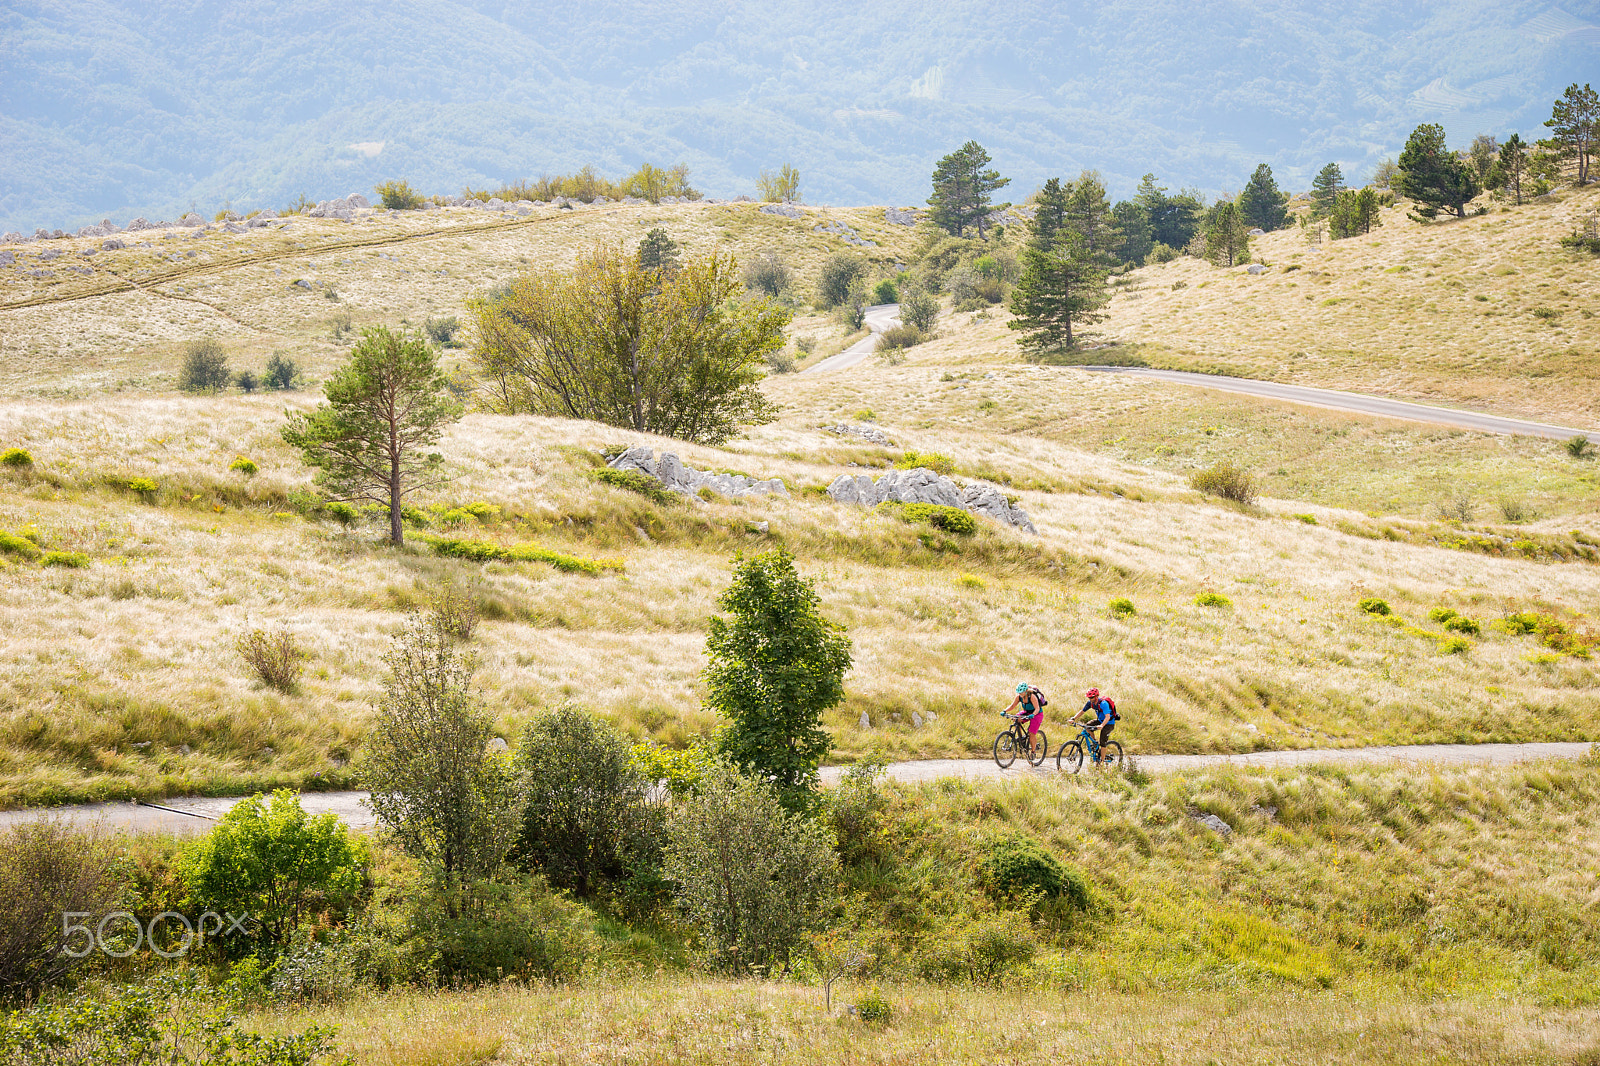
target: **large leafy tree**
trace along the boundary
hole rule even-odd
[[[1491,169],[1485,187],[1511,197],[1516,205],[1521,206],[1525,197],[1524,185],[1528,178],[1530,169],[1530,160],[1527,146],[1515,132],[1499,148],[1498,156]]]
[[[461,418],[463,406],[451,395],[435,354],[422,336],[375,327],[364,330],[347,363],[324,384],[325,403],[311,411],[292,416],[282,431],[283,440],[300,451],[304,462],[319,469],[316,480],[334,499],[369,500],[388,506],[391,542],[403,544],[402,503],[407,495],[442,482],[442,456],[425,450],[437,441],[445,426]]]
[[[1203,206],[1199,194],[1187,188],[1169,196],[1166,187],[1156,185],[1154,175],[1147,172],[1137,188],[1133,202],[1141,208],[1148,221],[1150,241],[1183,250],[1199,231]]]
[[[1238,198],[1239,207],[1247,226],[1269,232],[1281,228],[1287,223],[1289,215],[1287,207],[1289,195],[1280,189],[1267,163],[1260,163]]]
[[[484,402],[491,410],[507,414],[528,413],[589,420],[701,443],[721,443],[743,426],[772,421],[776,410],[756,387],[766,372],[766,356],[782,348],[790,311],[763,299],[743,299],[745,288],[736,260],[717,254],[686,260],[672,273],[648,268],[620,248],[599,247],[569,271],[532,269],[515,279],[503,297],[471,301],[478,340],[471,356],[487,385]]]
[[[1419,204],[1417,215],[1424,219],[1432,219],[1442,210],[1451,210],[1459,217],[1465,217],[1467,204],[1482,190],[1472,167],[1446,148],[1444,129],[1436,124],[1425,124],[1417,127],[1410,136],[1398,161],[1399,177],[1395,183],[1396,191]]]
[[[1248,256],[1249,237],[1247,225],[1237,204],[1232,201],[1224,200],[1215,205],[1209,213],[1206,234],[1206,255],[1212,262],[1231,267]]]
[[[1110,300],[1105,286],[1108,273],[1104,257],[1090,249],[1083,236],[1069,229],[1061,231],[1048,249],[1027,248],[1024,271],[1011,296],[1012,319],[1008,326],[1023,333],[1018,345],[1034,359],[1070,350],[1074,344],[1073,325],[1097,322],[1105,317],[1097,312]]]
[[[1338,194],[1347,187],[1342,170],[1336,162],[1330,162],[1320,170],[1314,180],[1311,194],[1312,204],[1312,218],[1317,219],[1326,218],[1332,213]]]
[[[791,805],[799,805],[816,783],[818,765],[832,743],[822,724],[822,715],[844,699],[843,677],[852,665],[850,642],[842,627],[824,617],[813,584],[799,575],[789,552],[778,549],[735,562],[733,581],[716,602],[729,617],[712,616],[706,641],[708,704],[727,721],[717,743],[728,759],[745,772],[773,784]]]
[[[979,238],[985,237],[985,220],[991,209],[991,194],[1009,183],[1010,179],[1001,177],[997,171],[988,166],[993,160],[977,141],[969,141],[960,148],[939,160],[932,177],[932,194],[928,201],[933,221],[952,235],[962,238],[968,228],[976,228]]]
[[[1575,161],[1577,169],[1576,184],[1583,185],[1589,182],[1590,163],[1600,131],[1600,95],[1587,84],[1580,87],[1574,82],[1553,105],[1552,117],[1544,123],[1552,130],[1551,139],[1540,144],[1550,147],[1559,159]]]

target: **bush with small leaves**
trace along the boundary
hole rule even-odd
[[[879,281],[872,290],[872,297],[877,304],[884,305],[899,303],[899,295],[893,279],[886,278]]]
[[[261,629],[254,629],[238,638],[235,643],[236,650],[265,684],[282,692],[291,692],[301,677],[304,654],[293,634],[285,627],[273,632]]]
[[[1192,475],[1190,479],[1191,486],[1198,491],[1247,506],[1253,504],[1257,496],[1257,489],[1254,477],[1228,460],[1222,460]]]
[[[1462,492],[1441,501],[1437,506],[1438,517],[1446,521],[1451,521],[1463,524],[1473,521],[1477,510],[1475,501],[1470,494]]]
[[[959,508],[941,505],[917,503],[909,504],[886,503],[878,506],[896,513],[903,521],[913,524],[925,523],[944,532],[964,536],[976,533],[978,524],[970,513]]]
[[[659,504],[667,504],[673,502],[674,494],[664,488],[655,478],[638,471],[629,471],[606,468],[594,472],[595,479],[605,484],[637,493],[646,497]]]
[[[1087,882],[1079,872],[1068,867],[1031,836],[1010,836],[991,841],[985,848],[981,863],[981,879],[986,889],[995,897],[1005,902],[1027,902],[1031,907],[1048,900],[1063,899],[1076,910],[1085,911],[1091,906],[1091,897]]]
[[[62,914],[98,913],[113,906],[119,891],[113,861],[100,840],[53,821],[14,824],[0,832],[0,1001],[25,1001],[62,980],[90,954],[82,946],[82,934],[70,932]],[[49,1053],[40,1058],[10,1057],[17,1049],[4,1044],[18,1035],[0,1013],[0,1062],[73,1062]]]
[[[207,393],[219,391],[227,387],[230,381],[226,354],[221,343],[213,338],[202,338],[187,343],[184,348],[184,359],[179,378],[179,386],[182,391],[193,393]]]
[[[898,351],[918,345],[926,339],[920,330],[909,324],[892,327],[879,335],[876,347],[877,352]]]
[[[441,348],[457,348],[462,346],[455,338],[461,327],[458,318],[453,316],[439,318],[429,317],[423,322],[423,331],[430,341]]]
[[[247,457],[240,455],[231,462],[228,469],[232,472],[237,473],[246,478],[254,477],[259,471],[258,465],[252,460]]]
[[[1581,459],[1590,457],[1594,450],[1593,445],[1585,435],[1575,435],[1564,442],[1564,448],[1571,457]]]
[[[1117,616],[1128,616],[1136,613],[1136,607],[1130,599],[1123,597],[1112,598],[1108,606],[1111,613]]]
[[[1199,606],[1205,607],[1226,608],[1231,606],[1231,600],[1225,595],[1214,592],[1203,592],[1195,597],[1194,603]]]
[[[873,986],[854,1003],[855,1014],[864,1022],[887,1022],[892,1016],[893,1008],[877,986]]]
[[[480,583],[473,581],[459,582],[452,578],[446,578],[430,591],[428,601],[434,623],[444,632],[463,641],[471,638],[480,618],[477,600],[477,593]]]
[[[267,388],[280,391],[295,389],[300,373],[294,361],[280,352],[274,352],[268,359],[263,375],[263,383]]]
[[[384,207],[391,210],[414,210],[420,208],[424,201],[424,197],[410,186],[409,182],[404,180],[391,180],[375,186],[375,189]]]
[[[770,298],[776,298],[793,284],[793,272],[781,255],[775,252],[769,252],[747,261],[743,270],[743,280],[747,289],[761,293]]]
[[[1440,655],[1452,655],[1466,653],[1470,648],[1470,642],[1464,637],[1457,636],[1447,638],[1439,643],[1438,648]]]
[[[360,513],[357,508],[348,503],[340,501],[334,501],[325,505],[324,510],[332,517],[342,525],[348,527],[359,521]]]
[[[823,309],[830,309],[845,303],[851,298],[853,288],[866,268],[865,260],[849,253],[839,252],[832,255],[824,264],[819,278],[817,291],[818,303]]]
[[[42,566],[76,569],[87,568],[90,564],[90,559],[86,554],[79,552],[52,550],[43,553],[39,561]]]
[[[23,468],[32,467],[34,460],[30,453],[23,448],[13,447],[0,454],[0,464],[13,468]]]
[[[15,555],[27,561],[37,559],[40,554],[40,549],[31,539],[13,534],[0,528],[0,553]]]
[[[1464,634],[1478,635],[1480,631],[1480,626],[1478,622],[1464,616],[1456,615],[1444,621],[1443,628],[1448,631]]]
[[[1392,614],[1391,606],[1383,599],[1376,597],[1368,597],[1361,600],[1358,605],[1360,610],[1370,614],[1385,616]]]
[[[1458,616],[1454,609],[1446,607],[1431,608],[1428,614],[1430,620],[1436,623],[1445,623]]]
[[[900,312],[901,321],[906,325],[914,328],[926,336],[931,335],[939,313],[939,302],[931,295],[919,290],[904,294],[901,301]]]
[[[953,459],[941,453],[933,452],[920,452],[913,450],[906,450],[895,464],[895,468],[908,470],[922,468],[930,470],[937,474],[948,475],[954,472],[955,464]]]
[[[235,383],[245,394],[253,393],[260,385],[259,379],[253,370],[246,368],[240,370],[235,376]]]

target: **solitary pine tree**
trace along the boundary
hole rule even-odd
[[[1105,318],[1098,311],[1110,300],[1105,286],[1107,272],[1103,258],[1090,250],[1081,235],[1068,229],[1059,233],[1053,245],[1047,250],[1029,248],[1024,252],[1026,267],[1011,296],[1011,307],[1014,317],[1008,326],[1023,333],[1018,345],[1035,359],[1073,348],[1073,324],[1089,324]]]
[[[1527,146],[1515,132],[1501,146],[1496,160],[1485,183],[1486,187],[1511,198],[1518,207],[1524,203],[1524,183],[1528,176],[1530,163]]]
[[[1442,209],[1449,209],[1459,217],[1466,217],[1465,207],[1479,192],[1481,188],[1471,167],[1446,149],[1444,129],[1436,124],[1425,124],[1416,128],[1410,136],[1398,162],[1400,174],[1395,184],[1397,192],[1420,204],[1416,215],[1424,220],[1433,219]]]
[[[1321,169],[1314,180],[1311,196],[1313,203],[1312,218],[1326,218],[1332,212],[1339,191],[1346,188],[1342,171],[1337,163],[1330,162]]]
[[[679,246],[662,227],[655,227],[648,231],[640,243],[637,254],[640,267],[646,270],[672,273],[678,267],[678,258]]]
[[[1249,234],[1242,213],[1234,202],[1224,200],[1214,206],[1209,216],[1206,234],[1206,256],[1213,262],[1231,267],[1248,256]]]
[[[958,150],[942,158],[937,165],[932,178],[933,192],[928,201],[933,221],[954,236],[963,237],[968,227],[976,227],[980,239],[985,237],[985,219],[991,207],[991,193],[1008,184],[1010,179],[1001,177],[996,170],[987,168],[992,159],[976,141],[969,141]]]
[[[843,677],[851,666],[850,641],[841,626],[823,617],[813,585],[797,573],[790,553],[776,548],[752,559],[735,561],[733,581],[716,602],[731,617],[712,616],[706,640],[708,703],[727,721],[717,740],[721,751],[746,774],[771,783],[790,806],[803,806],[817,779],[817,767],[832,743],[822,724],[822,714],[844,700]]]
[[[1577,185],[1588,184],[1590,162],[1600,131],[1600,95],[1587,84],[1581,88],[1574,82],[1553,105],[1552,118],[1544,124],[1552,129],[1552,136],[1548,142],[1560,159],[1576,160],[1577,168]]]
[[[282,431],[283,440],[300,451],[305,464],[319,468],[316,481],[338,500],[368,500],[388,506],[391,543],[403,544],[402,503],[407,495],[445,480],[440,471],[442,456],[423,450],[437,441],[445,426],[461,418],[462,405],[450,394],[432,348],[421,335],[396,334],[383,327],[366,328],[347,362],[324,384],[327,402],[311,411],[292,416]]]
[[[1268,164],[1260,163],[1238,198],[1238,205],[1247,226],[1270,232],[1282,227],[1287,223],[1289,215],[1287,207],[1289,195],[1280,189]]]

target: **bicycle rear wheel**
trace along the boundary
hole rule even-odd
[[[1114,741],[1109,741],[1102,746],[1101,753],[1101,766],[1117,771],[1121,771],[1123,764],[1124,755],[1121,743]]]
[[[1027,750],[1027,759],[1030,765],[1037,767],[1041,765],[1048,755],[1048,742],[1046,733],[1042,730],[1029,738],[1029,746]]]
[[[1062,772],[1077,773],[1081,770],[1084,756],[1081,742],[1075,740],[1063,744],[1057,754],[1056,761],[1057,770]]]
[[[1010,731],[998,733],[994,745],[994,758],[998,766],[1002,769],[1008,769],[1015,760],[1017,753],[1016,743]]]

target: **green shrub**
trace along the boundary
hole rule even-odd
[[[664,488],[658,480],[639,471],[623,470],[604,468],[594,472],[593,476],[599,482],[640,494],[659,504],[667,504],[673,502],[674,494]]]
[[[877,986],[873,986],[854,1003],[855,1013],[865,1022],[887,1022],[892,1016],[893,1008]]]
[[[1444,621],[1444,630],[1463,634],[1478,635],[1481,627],[1477,621],[1460,615],[1456,615]]]
[[[1194,603],[1199,606],[1207,607],[1226,608],[1231,606],[1231,600],[1223,594],[1208,591],[1195,596]]]
[[[420,939],[419,953],[430,960],[438,980],[445,985],[490,983],[509,977],[560,984],[581,977],[586,962],[598,955],[600,944],[592,928],[596,917],[583,905],[554,894],[536,875],[508,882],[481,882],[472,885],[475,906],[463,913],[456,896],[437,890],[420,898],[411,922]]]
[[[1130,599],[1123,597],[1112,598],[1108,606],[1112,614],[1118,616],[1126,616],[1136,614],[1136,607]]]
[[[927,338],[916,327],[908,325],[898,325],[891,328],[880,334],[875,349],[880,352],[904,350],[922,343]]]
[[[877,282],[872,291],[872,296],[876,304],[883,305],[899,303],[899,295],[893,279],[886,278]]]
[[[279,352],[274,352],[267,361],[262,380],[265,387],[280,391],[294,389],[297,385],[300,375],[298,367],[293,360]]]
[[[183,362],[179,377],[179,386],[182,391],[193,393],[217,392],[227,387],[230,382],[226,354],[220,342],[213,338],[203,338],[188,342],[183,349]]]
[[[26,1000],[66,978],[74,967],[87,959],[81,934],[66,935],[62,913],[101,914],[112,906],[120,891],[106,849],[97,838],[73,830],[58,821],[18,823],[0,831],[0,1002]],[[18,1030],[9,1027],[0,1011],[0,1063],[69,1061],[55,1058],[27,1059],[10,1057]]]
[[[746,263],[743,270],[743,282],[749,290],[762,293],[769,298],[776,298],[793,284],[793,272],[781,255],[776,252],[769,252],[753,258]]]
[[[942,475],[948,475],[954,472],[955,466],[954,459],[937,452],[920,452],[908,449],[894,465],[899,469],[908,469],[925,468]]]
[[[1318,525],[1316,517],[1311,514],[1295,514],[1294,517],[1304,524],[1311,525]]]
[[[1526,634],[1535,632],[1539,629],[1540,616],[1532,612],[1519,612],[1505,616],[1501,621],[1501,627],[1511,634]]]
[[[1360,610],[1370,614],[1385,616],[1392,614],[1391,606],[1383,599],[1376,597],[1368,597],[1361,600],[1358,605]]]
[[[625,565],[620,561],[583,559],[530,544],[519,545],[509,548],[483,541],[453,538],[437,538],[432,540],[434,554],[476,562],[486,562],[500,560],[544,562],[566,572],[596,574],[606,570],[623,570]]]
[[[248,368],[244,368],[237,372],[234,378],[235,383],[245,394],[253,393],[259,386],[260,382],[254,371]]]
[[[865,261],[856,255],[845,252],[836,252],[825,261],[820,274],[817,291],[818,305],[824,309],[830,309],[845,303],[849,298],[852,290],[865,270]]]
[[[252,946],[272,956],[285,947],[302,922],[324,917],[339,921],[353,909],[364,882],[365,853],[332,811],[312,817],[301,807],[297,793],[279,789],[266,802],[260,793],[236,804],[185,854],[180,868],[197,906],[223,913],[248,914]]]
[[[1038,949],[1036,937],[1021,934],[1016,915],[1000,914],[971,921],[955,921],[924,937],[914,965],[919,975],[927,979],[951,981],[964,979],[987,983],[997,983],[1011,970],[1032,960]]]
[[[1457,612],[1453,609],[1446,607],[1437,607],[1429,610],[1428,618],[1436,623],[1445,623],[1457,616]]]
[[[426,598],[434,624],[445,633],[462,640],[470,639],[479,621],[478,594],[482,582],[474,581],[460,583],[448,576],[429,591]]]
[[[989,842],[980,860],[980,878],[986,889],[1002,901],[1027,902],[1032,906],[1044,901],[1063,899],[1075,910],[1086,911],[1092,903],[1089,888],[1081,874],[1065,865],[1035,839],[1028,836],[1012,836]]]
[[[1447,638],[1439,643],[1438,648],[1440,654],[1449,655],[1465,653],[1470,647],[1470,643],[1466,638],[1459,636]]]
[[[25,537],[16,535],[4,530],[0,530],[0,552],[19,556],[28,561],[36,560],[40,554],[40,549],[33,541]]]
[[[1198,491],[1247,506],[1253,504],[1258,494],[1255,479],[1247,472],[1239,468],[1229,461],[1223,460],[1192,475],[1190,479],[1191,486]]]
[[[896,504],[891,502],[879,506],[890,509],[904,521],[911,524],[924,523],[945,532],[958,535],[973,535],[977,530],[977,520],[968,512],[959,508],[930,504]]]
[[[929,294],[919,290],[905,295],[901,302],[900,313],[901,320],[905,325],[916,329],[926,338],[931,337],[940,310],[938,301]]]
[[[412,188],[407,180],[391,180],[375,186],[375,189],[384,207],[393,210],[414,210],[420,208],[424,200],[421,194]]]
[[[423,322],[422,330],[432,343],[442,348],[458,348],[462,346],[456,337],[462,327],[458,318],[453,316],[435,318],[430,316]]]
[[[152,478],[136,476],[112,476],[106,478],[107,483],[140,496],[147,502],[151,502],[152,498],[159,492],[159,484]]]
[[[228,469],[232,472],[238,473],[247,478],[255,476],[259,471],[259,466],[252,460],[242,455],[236,457],[230,464]]]
[[[40,565],[49,567],[78,568],[87,568],[90,564],[90,559],[88,555],[78,552],[52,550],[44,552],[40,559]]]
[[[1146,256],[1146,263],[1151,264],[1162,264],[1176,260],[1182,254],[1179,250],[1160,242],[1155,242]]]
[[[293,634],[286,628],[280,628],[276,633],[261,629],[251,630],[236,639],[235,648],[240,656],[255,672],[263,682],[273,688],[286,693],[293,691],[301,676],[304,653]]]
[[[15,468],[23,468],[32,466],[34,461],[30,453],[25,449],[18,447],[13,447],[0,454],[0,464]]]
[[[333,501],[326,504],[323,509],[338,522],[347,527],[352,525],[360,518],[360,513],[357,508],[346,502],[340,501]]]

